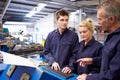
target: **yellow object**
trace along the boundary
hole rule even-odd
[[[43,38],[41,45],[44,47],[45,41]]]

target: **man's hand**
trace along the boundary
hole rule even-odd
[[[52,69],[56,70],[60,70],[60,67],[58,63],[56,62],[54,62],[51,67]]]
[[[86,80],[87,74],[82,74],[81,76],[80,74],[77,78],[77,80]]]
[[[76,61],[81,63],[78,63],[81,65],[79,66],[85,67],[87,65],[92,64],[93,60],[92,58],[83,58],[79,59]]]
[[[71,73],[73,71],[68,67],[64,67],[62,70],[63,73]]]

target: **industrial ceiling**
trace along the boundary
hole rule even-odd
[[[36,20],[40,20],[40,19],[45,17],[46,16],[50,13],[53,13],[58,10],[62,8],[66,9],[71,12],[78,10],[81,8],[88,14],[96,14],[96,6],[103,2],[104,1],[106,0],[0,0],[0,20],[4,21],[3,22],[7,21],[11,21],[26,22],[35,22]],[[37,3],[43,3],[47,4],[43,9],[30,18],[24,16],[27,14],[35,7],[39,4]]]

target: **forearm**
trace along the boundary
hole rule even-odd
[[[93,65],[97,66],[101,66],[101,57],[94,57],[92,63]]]
[[[53,56],[49,53],[48,54],[44,54],[45,58],[48,60],[48,64],[51,65],[55,62],[55,60]]]

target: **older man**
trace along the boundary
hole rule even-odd
[[[109,0],[107,1],[102,4],[98,6],[97,16],[98,20],[98,22],[102,27],[105,30],[109,31],[110,34],[108,35],[106,40],[104,44],[104,47],[102,55],[101,68],[101,69],[100,73],[96,74],[88,75],[82,74],[84,75],[80,75],[76,78],[79,80],[120,80],[120,8],[119,10],[120,5],[120,1],[118,0]],[[81,65],[85,63],[83,62],[88,62],[84,60],[87,60],[85,59],[81,59],[80,62]],[[95,61],[91,59],[92,63],[93,62]],[[88,63],[89,65],[89,62]]]

